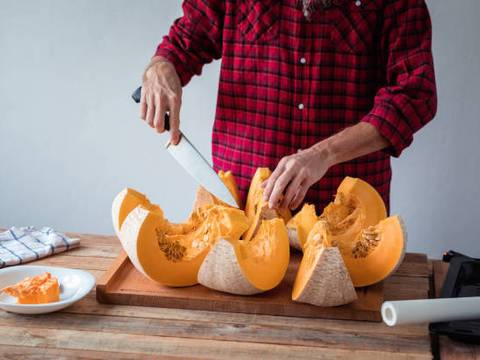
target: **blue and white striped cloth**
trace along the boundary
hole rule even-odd
[[[55,232],[52,228],[44,227],[39,230],[34,227],[13,227],[8,230],[0,233],[0,268],[8,266],[21,264],[36,260],[44,257],[71,249],[79,246],[80,239],[70,238],[59,232]]]

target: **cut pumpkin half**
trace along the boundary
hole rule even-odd
[[[198,270],[213,243],[221,239],[238,240],[242,234],[249,227],[249,221],[241,210],[219,205],[206,205],[193,211],[188,220],[184,223],[179,224],[171,223],[163,217],[163,212],[157,205],[152,205],[144,195],[127,188],[116,197],[112,210],[114,222],[118,219],[118,236],[124,249],[135,267],[149,278],[161,284],[171,286],[187,286],[196,284]],[[128,212],[135,204],[135,197],[137,197],[137,206]],[[125,218],[120,215],[129,212]]]

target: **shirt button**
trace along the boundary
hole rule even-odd
[[[357,0],[355,3],[356,6],[359,7],[363,4],[362,3],[360,0]]]
[[[302,103],[298,104],[298,108],[299,110],[303,110],[304,109],[304,105],[305,104]]]
[[[300,60],[301,65],[302,64],[306,64],[306,60],[303,56]]]

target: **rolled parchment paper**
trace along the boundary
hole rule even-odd
[[[389,301],[382,303],[381,312],[383,320],[387,325],[392,326],[402,324],[425,323],[463,320],[480,319],[480,297],[460,297],[456,298],[423,299],[419,300]]]

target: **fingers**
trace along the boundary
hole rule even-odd
[[[294,175],[292,171],[284,171],[278,178],[275,182],[273,189],[269,198],[269,208],[279,208],[282,201],[283,194],[288,185],[293,179]]]
[[[284,170],[286,161],[286,157],[285,157],[280,160],[280,161],[274,171],[268,179],[267,178],[266,184],[264,188],[264,194],[263,192],[264,201],[268,201],[271,197],[271,195],[277,180],[282,174]]]
[[[156,101],[155,122],[155,127],[157,132],[159,133],[163,133],[165,129],[164,130],[165,122],[164,124],[166,110],[167,110],[165,102],[160,95],[159,97],[156,97]]]
[[[180,134],[181,134],[179,129],[180,125],[180,108],[181,104],[180,99],[176,96],[171,96],[169,100],[170,112],[170,135],[171,139],[170,140],[172,144],[177,145],[180,140]]]
[[[146,96],[147,102],[146,100],[147,106],[146,119],[145,119],[149,126],[153,128],[154,126],[155,106],[155,100],[152,95],[151,96],[150,94]]]
[[[297,190],[296,194],[293,199],[290,206],[291,209],[295,209],[299,207],[302,203],[304,199],[309,188],[308,184],[304,181],[301,185]]]
[[[294,178],[290,183],[287,188],[281,204],[280,207],[285,208],[289,207],[289,208],[293,209],[292,207],[293,203],[292,202],[296,196],[300,188],[302,183],[305,179],[305,177],[302,171],[300,171]]]
[[[141,93],[140,108],[140,118],[146,121],[147,107],[145,92],[144,88],[142,87]]]

